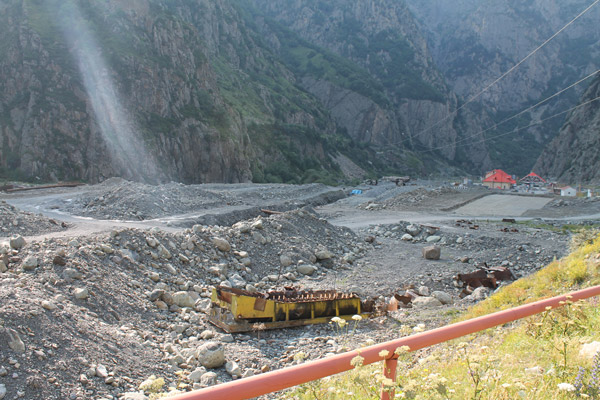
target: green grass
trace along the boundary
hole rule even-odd
[[[600,310],[597,298],[574,303],[569,301],[562,307],[503,326],[491,329],[421,351],[417,354],[411,353],[401,355],[399,359],[399,375],[396,382],[387,382],[389,388],[395,388],[396,398],[425,399],[554,399],[599,398],[600,386],[590,386],[592,368],[600,374],[600,354],[595,361],[579,355],[583,345],[600,339]],[[579,246],[563,259],[553,262],[532,276],[521,279],[501,289],[460,316],[461,321],[537,300],[600,284],[600,234],[592,240],[584,234]],[[285,399],[376,399],[381,385],[386,382],[381,373],[382,365],[374,365],[358,367],[348,372],[303,385],[286,394]],[[575,384],[578,375],[582,376],[584,385],[575,393],[559,389],[559,385]]]

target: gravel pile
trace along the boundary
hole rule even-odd
[[[266,207],[283,202],[292,202],[333,191],[330,187],[320,184],[299,185],[267,184],[262,185],[252,184],[227,184],[187,185],[173,182],[160,185],[152,185],[127,181],[120,178],[111,178],[100,184],[89,187],[89,192],[64,201],[57,207],[62,211],[75,215],[104,219],[144,220],[223,207],[248,206],[257,206]]]
[[[299,346],[309,342],[315,345],[303,350],[307,357],[319,357],[326,353],[338,351],[340,346],[327,326],[296,330],[233,336],[221,333],[207,322],[204,312],[207,308],[212,285],[219,284],[254,290],[266,290],[292,284],[306,286],[332,268],[339,268],[371,247],[348,230],[334,227],[305,209],[242,222],[232,227],[196,226],[178,233],[169,233],[156,229],[149,230],[123,229],[104,235],[64,239],[60,238],[28,243],[21,236],[0,247],[3,267],[0,273],[0,375],[10,397],[58,399],[116,398],[124,393],[137,391],[149,376],[158,375],[174,386],[181,382],[196,388],[293,363]],[[160,384],[151,380],[145,385]]]
[[[8,237],[17,234],[26,236],[31,235],[38,235],[44,233],[57,232],[67,229],[67,224],[45,217],[45,216],[22,211],[10,205],[3,201],[0,201],[0,237]]]
[[[384,198],[371,200],[359,206],[359,208],[371,211],[384,210],[398,210],[421,209],[449,211],[469,202],[488,194],[487,190],[479,188],[461,189],[446,187],[429,188],[419,187],[413,190],[402,192],[390,198]]]

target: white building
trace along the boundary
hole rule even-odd
[[[576,189],[573,188],[569,186],[565,186],[567,187],[560,188],[560,195],[562,196],[566,196],[575,197],[577,193]]]

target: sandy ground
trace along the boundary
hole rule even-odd
[[[519,217],[528,211],[541,209],[552,200],[552,198],[509,195],[490,195],[472,202],[455,210],[454,214],[464,216],[487,217]]]

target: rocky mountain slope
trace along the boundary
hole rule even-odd
[[[250,0],[255,7],[255,15],[266,15],[261,31],[267,37],[273,37],[275,29],[270,17],[298,34],[309,43],[315,44],[364,68],[375,83],[368,87],[361,86],[362,82],[341,82],[330,72],[320,56],[300,47],[282,43],[274,43],[275,51],[292,54],[292,63],[299,63],[303,88],[319,98],[337,122],[345,128],[354,140],[375,145],[389,153],[391,145],[407,146],[416,151],[416,157],[423,158],[422,150],[435,149],[434,155],[473,171],[488,168],[490,164],[487,149],[477,133],[482,117],[466,110],[456,115],[458,99],[438,70],[429,52],[427,44],[404,1],[303,1],[291,0],[276,2],[261,0]],[[461,143],[461,150],[457,146],[457,141]]]
[[[592,3],[586,0],[551,1],[541,0],[503,2],[472,0],[447,1],[443,0],[414,0],[406,2],[427,39],[433,59],[452,89],[465,100],[475,95],[526,56]],[[597,22],[600,17],[600,7],[596,5],[503,80],[486,92],[475,102],[491,113],[498,122],[532,105],[598,69],[600,62],[600,27]],[[531,112],[487,132],[490,154],[495,165],[509,169],[520,175],[527,174],[543,147],[556,135],[565,118],[556,118],[539,125],[506,135],[516,128],[522,128],[575,105],[588,83],[583,83]]]
[[[498,138],[494,135],[536,122],[578,97],[572,94],[500,128],[483,133],[486,127],[556,90],[597,65],[600,55],[593,46],[600,36],[592,12],[494,90],[487,93],[482,102],[457,110],[463,99],[503,71],[584,7],[583,0],[543,3],[536,1],[485,7],[477,2],[462,0],[451,7],[443,2],[368,1],[246,0],[111,0],[107,2],[8,0],[0,4],[0,33],[5,40],[0,45],[0,177],[12,179],[57,180],[79,179],[94,182],[117,176],[150,182],[174,180],[188,183],[211,182],[338,182],[345,176],[359,177],[369,173],[385,174],[478,173],[494,166],[509,166],[519,174],[529,169],[540,148],[560,125],[547,125]]]
[[[597,75],[594,81],[582,97],[579,108],[575,109],[568,117],[564,125],[557,136],[541,154],[534,168],[541,173],[557,178],[559,182],[575,184],[585,182],[600,183],[600,157],[598,153],[600,146],[600,91],[600,75]]]
[[[161,1],[47,2],[13,0],[2,4],[0,11],[2,36],[6,39],[0,48],[0,115],[2,138],[0,142],[0,165],[5,173],[45,179],[80,179],[95,181],[114,175],[151,180],[175,179],[186,182],[224,181],[231,182],[267,179],[293,180],[310,169],[318,177],[323,168],[334,169],[324,149],[326,142],[336,135],[336,127],[320,109],[318,101],[296,87],[293,75],[256,41],[256,35],[249,31],[242,18],[229,1]]]
[[[335,26],[336,36],[302,37],[271,19],[255,15],[246,2],[227,0],[210,1],[114,0],[105,2],[9,0],[0,5],[0,32],[5,39],[0,47],[0,171],[5,178],[78,179],[97,181],[116,175],[149,181],[179,180],[184,182],[303,181],[337,181],[343,174],[335,161],[341,152],[365,169],[431,173],[439,164],[422,162],[430,158],[476,170],[488,165],[486,146],[478,145],[465,154],[456,152],[455,142],[464,129],[454,117],[427,131],[432,120],[439,120],[456,108],[457,100],[433,66],[426,47],[403,4],[355,4],[338,19],[337,7],[324,10]],[[376,29],[391,6],[398,16]],[[415,152],[442,145],[433,155]],[[348,41],[343,30],[357,32],[358,37]],[[384,157],[374,151],[395,149]],[[324,32],[329,24],[323,23],[316,30]]]

